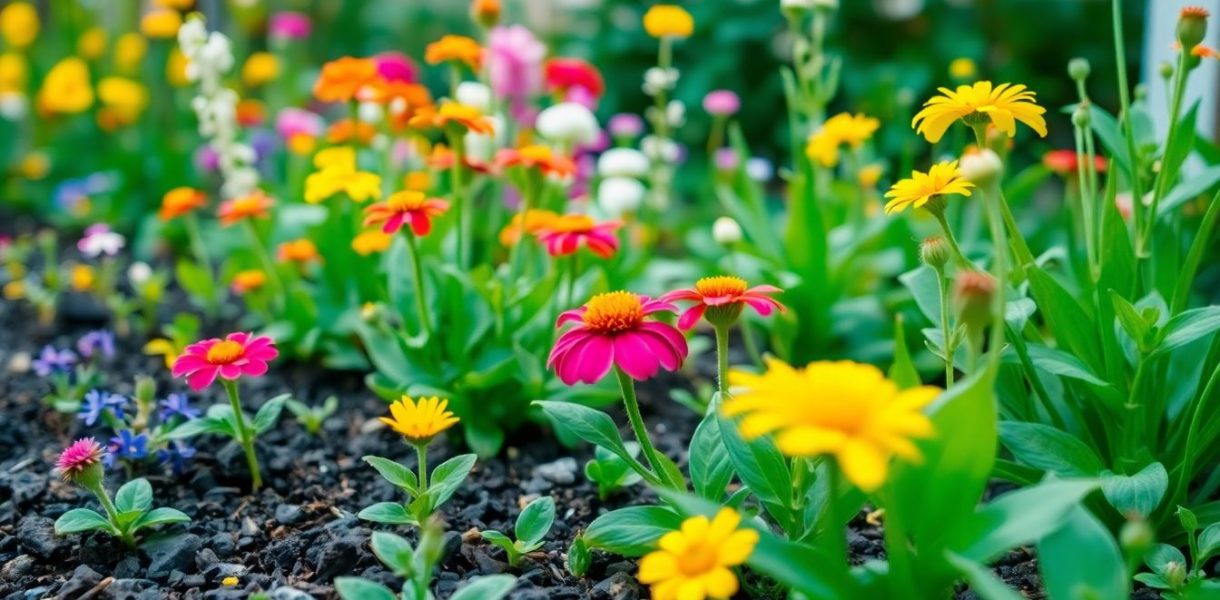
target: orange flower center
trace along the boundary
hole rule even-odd
[[[586,305],[583,320],[589,328],[600,333],[614,333],[633,329],[642,323],[644,316],[643,307],[639,297],[632,293],[624,291],[618,291],[609,293],[598,294],[591,298]]]
[[[690,545],[686,551],[677,557],[678,569],[682,574],[692,577],[704,574],[712,570],[717,566],[718,554],[718,549],[703,542]]]
[[[387,207],[394,212],[405,212],[422,208],[426,200],[425,195],[417,191],[407,190],[392,194],[386,201]]]
[[[240,343],[230,340],[224,340],[212,346],[208,351],[205,359],[210,363],[217,365],[231,364],[244,354],[244,348]]]
[[[747,288],[747,284],[745,280],[732,276],[717,276],[699,279],[695,284],[695,288],[698,293],[704,296],[713,297],[736,296],[745,292]]]

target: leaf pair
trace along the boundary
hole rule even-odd
[[[381,523],[403,525],[419,525],[454,494],[473,468],[477,457],[473,454],[464,454],[452,458],[440,464],[434,469],[427,485],[421,485],[420,479],[413,471],[390,459],[369,455],[361,459],[374,467],[385,480],[407,493],[409,500],[406,505],[393,502],[380,502],[363,509],[357,516],[362,519]]]
[[[146,479],[140,478],[131,481],[121,487],[116,493],[113,504],[115,512],[112,518],[87,508],[78,508],[67,511],[55,523],[54,528],[57,535],[64,535],[89,531],[103,531],[121,539],[126,545],[135,546],[135,535],[139,530],[160,525],[189,522],[190,518],[179,510],[166,507],[152,508],[153,494],[151,486]]]
[[[545,537],[552,527],[556,511],[554,499],[549,496],[543,496],[532,501],[524,508],[517,518],[514,529],[515,541],[499,531],[487,530],[480,532],[483,539],[504,550],[510,566],[517,566],[523,556],[541,548]]]

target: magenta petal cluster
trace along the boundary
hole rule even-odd
[[[769,316],[775,310],[784,311],[785,307],[770,295],[782,293],[782,289],[769,285],[761,285],[747,288],[746,282],[740,278],[729,276],[719,276],[700,279],[693,288],[676,290],[662,295],[660,300],[668,302],[691,301],[696,303],[682,313],[678,321],[678,327],[682,329],[690,329],[701,319],[709,308],[739,306],[749,306],[762,316]]]
[[[592,383],[602,379],[615,365],[633,379],[643,381],[655,376],[660,369],[673,371],[679,368],[689,352],[684,336],[671,325],[647,318],[657,312],[676,312],[676,308],[670,303],[623,291],[595,295],[581,308],[567,311],[559,316],[556,327],[575,324],[560,336],[550,354],[548,364],[565,384],[571,385],[577,382]]]
[[[266,336],[254,336],[248,333],[239,332],[230,334],[224,339],[214,338],[197,342],[186,347],[182,355],[175,360],[172,369],[173,376],[186,378],[188,385],[198,392],[213,383],[218,376],[230,381],[245,376],[261,376],[268,371],[267,362],[276,358],[278,353],[273,340]]]
[[[543,62],[547,53],[547,47],[528,29],[519,25],[495,27],[489,31],[487,47],[488,67],[491,86],[498,96],[508,98],[512,115],[517,121],[532,122],[533,116],[530,103],[542,92],[544,81]]]
[[[92,437],[77,440],[63,451],[57,460],[56,467],[65,481],[73,480],[83,471],[87,468],[100,463],[103,456],[102,446]]]
[[[273,14],[270,18],[268,24],[268,32],[270,37],[282,39],[302,39],[308,37],[312,30],[312,24],[309,16],[301,12],[289,11],[283,11]]]
[[[726,117],[734,115],[740,110],[741,104],[740,98],[735,92],[728,90],[715,90],[707,94],[703,100],[703,107],[710,115]]]

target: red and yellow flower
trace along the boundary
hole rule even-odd
[[[364,226],[382,224],[382,231],[387,234],[397,233],[404,224],[409,224],[412,232],[418,236],[426,236],[431,230],[431,219],[444,214],[449,208],[449,202],[436,198],[429,198],[422,192],[410,190],[395,192],[384,202],[376,203],[366,208]]]

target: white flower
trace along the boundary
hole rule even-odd
[[[649,158],[638,150],[630,148],[613,148],[603,153],[599,158],[597,164],[598,174],[603,177],[632,177],[641,178],[647,176],[650,166]]]
[[[759,157],[754,157],[747,160],[745,167],[746,172],[751,179],[760,183],[768,183],[774,176],[774,167],[770,161],[765,158]]]
[[[685,121],[685,116],[686,108],[684,103],[678,100],[671,100],[666,107],[666,122],[672,127],[676,128],[681,126]]]
[[[616,218],[624,214],[638,210],[644,199],[647,192],[643,184],[634,178],[626,177],[611,177],[602,180],[598,186],[597,200],[600,207],[608,216]]]
[[[0,93],[0,116],[9,121],[19,121],[24,119],[28,111],[26,101],[24,95],[19,93]]]
[[[465,81],[458,85],[455,93],[457,102],[476,108],[483,114],[491,113],[492,93],[489,87],[480,83],[472,81]]]
[[[665,69],[658,67],[652,67],[646,71],[644,77],[643,90],[647,95],[654,96],[663,91],[671,90],[675,87],[680,75],[678,70],[673,68]]]
[[[646,156],[652,160],[664,163],[675,163],[680,157],[680,150],[677,144],[671,140],[667,139],[658,138],[654,136],[647,136],[641,140],[641,149]]]
[[[373,124],[379,123],[383,120],[384,112],[383,107],[379,104],[371,102],[361,102],[358,107],[358,115],[361,122]]]
[[[536,128],[543,137],[553,142],[574,145],[591,145],[598,139],[600,128],[596,118],[588,108],[580,104],[569,102],[564,102],[546,108],[537,117]]]
[[[712,231],[713,239],[718,243],[725,245],[730,245],[740,242],[743,238],[743,232],[737,221],[730,217],[722,216],[715,220],[713,224]]]
[[[978,185],[984,185],[992,181],[999,176],[1003,169],[1003,162],[995,152],[989,149],[968,153],[961,158],[959,169],[963,178]]]
[[[96,224],[86,228],[84,237],[79,240],[77,246],[79,251],[88,258],[96,258],[103,255],[114,256],[120,252],[125,245],[125,238],[121,234],[114,232],[106,224]]]
[[[140,288],[152,278],[153,272],[150,266],[146,262],[136,261],[131,264],[127,271],[127,276],[129,281],[133,288]]]

